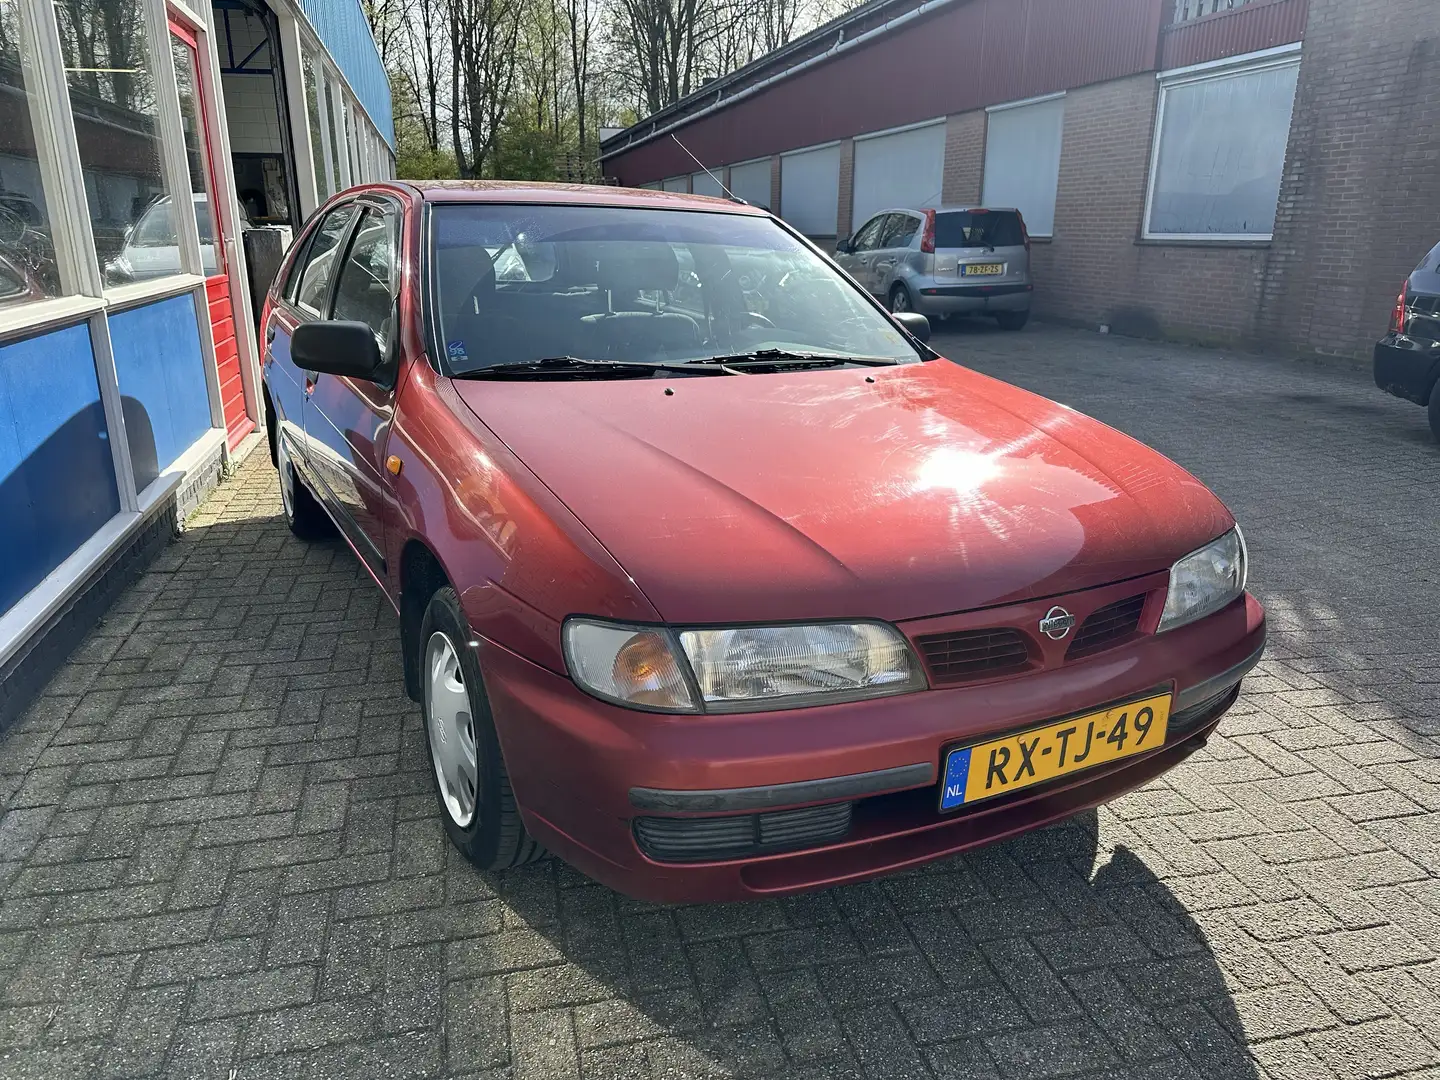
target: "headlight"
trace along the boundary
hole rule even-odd
[[[1216,612],[1241,595],[1245,588],[1247,573],[1247,551],[1240,528],[1236,527],[1211,543],[1176,562],[1171,569],[1166,603],[1156,632],[1163,632],[1192,622]]]
[[[569,619],[564,627],[564,645],[570,673],[579,686],[596,696],[634,707],[671,712],[727,712],[787,708],[892,695],[926,688],[925,678],[905,639],[891,626],[880,623],[836,623],[765,628],[671,630],[610,624],[586,619]]]

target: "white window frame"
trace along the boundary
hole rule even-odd
[[[119,511],[8,610],[0,610],[0,664],[11,658],[86,583],[93,571],[159,513],[193,470],[217,457],[229,459],[215,367],[198,234],[193,212],[175,215],[181,271],[152,281],[106,288],[99,264],[56,15],[50,0],[16,0],[27,70],[35,85],[26,84],[27,95],[35,102],[32,126],[63,295],[0,309],[0,346],[70,327],[85,327],[89,338],[118,499]],[[108,320],[118,311],[189,293],[193,296],[211,408],[211,427],[143,490],[136,490]],[[201,13],[183,2],[168,8],[164,0],[140,0],[143,37],[153,66],[159,165],[173,201],[189,206],[190,182],[168,25],[172,14],[195,31],[199,40],[214,42],[208,4]],[[230,255],[231,292],[242,366],[251,341],[247,292],[234,286],[244,280],[243,255],[238,245]],[[214,126],[219,115],[218,70],[213,47],[201,46],[196,74],[207,108],[206,122]],[[224,134],[213,182],[216,211],[234,213],[234,183]],[[251,382],[246,382],[246,408],[254,406]]]
[[[1222,59],[1156,73],[1159,86],[1141,234],[1145,240],[1180,243],[1214,242],[1263,244],[1273,241],[1273,233],[1155,233],[1150,227],[1167,97],[1170,90],[1207,81],[1300,65],[1302,45],[1298,42],[1239,56]]]
[[[986,199],[985,184],[985,171],[988,163],[989,151],[989,119],[992,114],[1001,113],[1058,100],[1062,101],[1067,98],[1066,90],[986,107],[986,126],[981,165],[981,206],[991,206],[991,200]],[[1050,230],[1044,232],[1032,230],[1030,221],[1026,221],[1027,234],[1034,239],[1054,240],[1054,208],[1052,208],[1052,221]],[[1056,197],[1056,205],[1058,207],[1059,171],[1063,164],[1064,144],[1064,116],[1062,112],[1060,153],[1057,158]],[[1023,218],[1023,206],[1020,210]]]

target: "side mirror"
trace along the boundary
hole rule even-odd
[[[837,253],[846,254],[851,253],[853,249],[851,238],[846,237],[836,241],[835,250]]]
[[[915,312],[897,312],[892,314],[892,318],[906,331],[922,343],[928,342],[931,335],[931,329],[929,320],[925,315]]]
[[[291,356],[294,363],[303,370],[371,381],[379,381],[383,374],[384,361],[373,330],[366,323],[355,321],[317,321],[300,324],[294,331],[291,342]]]

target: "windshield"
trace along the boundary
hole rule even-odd
[[[1016,247],[1024,245],[1024,237],[1018,213],[1014,211],[977,211],[940,212],[936,215],[934,245],[938,249],[988,246],[993,247]]]
[[[446,365],[453,375],[561,356],[674,364],[706,357],[778,350],[918,362],[919,354],[898,329],[821,258],[768,218],[732,214],[587,206],[438,205],[432,215],[434,293]]]

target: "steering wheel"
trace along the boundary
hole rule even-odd
[[[757,312],[747,311],[746,314],[752,325],[759,325],[765,328],[775,329],[775,324],[769,318]]]

